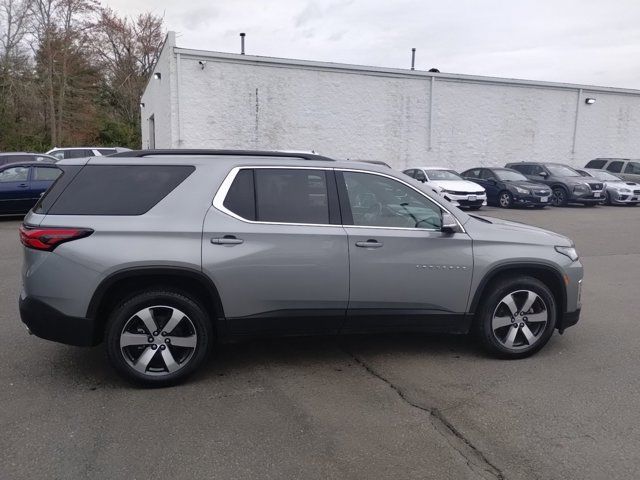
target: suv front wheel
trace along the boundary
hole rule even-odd
[[[524,276],[518,276],[503,280],[493,285],[488,296],[480,307],[476,321],[476,330],[483,346],[492,354],[505,358],[524,358],[540,350],[547,342],[553,333],[556,323],[556,303],[553,295],[547,286],[535,278]]]
[[[150,386],[164,386],[178,383],[200,366],[208,355],[211,346],[213,335],[211,323],[204,309],[196,300],[175,291],[159,289],[151,289],[133,296],[114,309],[108,321],[106,334],[107,354],[110,362],[117,371],[129,380]]]

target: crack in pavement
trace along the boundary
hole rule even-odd
[[[345,348],[341,349],[371,375],[388,385],[406,404],[429,414],[431,422],[435,429],[444,437],[448,444],[458,452],[464,459],[467,465],[474,473],[479,474],[483,479],[500,480],[506,480],[503,472],[495,465],[454,426],[443,414],[440,409],[425,407],[409,399],[403,390],[375,370],[363,360]]]

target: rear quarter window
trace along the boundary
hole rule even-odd
[[[144,214],[164,198],[189,176],[195,170],[195,166],[137,165],[124,166],[87,165],[74,175],[72,168],[61,176],[34,209],[35,213],[45,213],[49,215],[109,215],[132,216]]]
[[[586,164],[585,168],[589,168],[600,169],[604,167],[604,166],[607,162],[607,160],[596,159],[590,161]]]

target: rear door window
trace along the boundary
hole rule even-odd
[[[525,175],[530,175],[531,173],[531,165],[513,164],[508,167],[516,170],[520,172]]]
[[[603,168],[607,161],[608,160],[596,159],[595,159],[590,161],[586,164],[585,168],[590,168],[599,169]]]
[[[613,161],[608,165],[606,169],[611,172],[618,173],[622,172],[622,168],[624,163],[623,161]]]
[[[329,224],[329,207],[326,172],[322,170],[302,169],[256,169],[254,173],[256,204],[256,217],[258,221],[286,223]]]
[[[29,167],[23,166],[15,166],[17,167],[8,168],[0,172],[0,183],[21,182],[27,182],[29,173]]]
[[[110,165],[87,165],[67,182],[57,182],[36,207],[36,212],[52,215],[139,215],[144,214],[164,198],[190,175],[196,168],[192,166],[145,165]],[[47,200],[51,196],[57,196],[51,201]],[[62,186],[67,186],[61,191]]]
[[[53,181],[57,179],[61,172],[58,168],[36,167],[33,168],[32,179],[34,181]]]

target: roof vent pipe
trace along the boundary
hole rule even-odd
[[[241,39],[241,55],[244,55],[245,53],[245,35],[247,35],[243,32],[239,34]]]
[[[415,70],[415,56],[416,48],[412,48],[411,66],[411,70]]]

